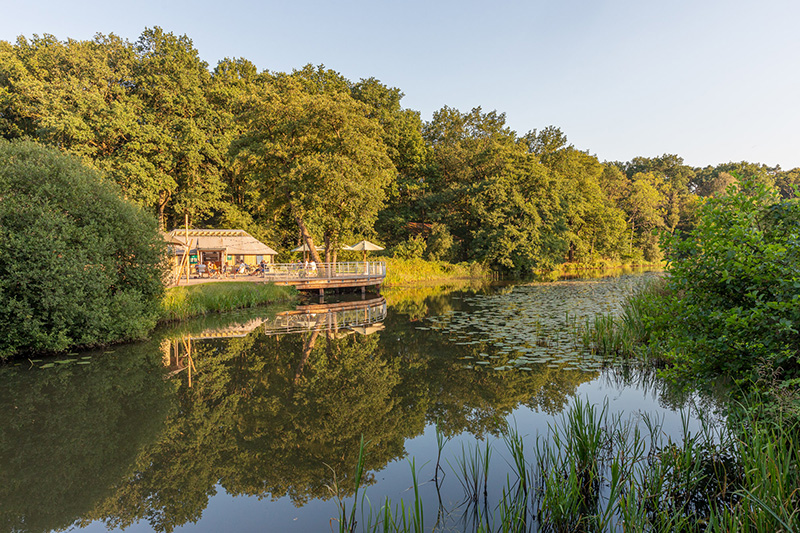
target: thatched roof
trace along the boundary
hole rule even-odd
[[[188,236],[193,248],[202,251],[210,251],[223,250],[227,255],[277,255],[276,251],[259,241],[243,230],[189,229]],[[177,229],[170,232],[169,236],[180,241],[185,247],[186,229]]]

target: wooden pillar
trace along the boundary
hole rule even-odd
[[[189,257],[191,248],[191,244],[189,241],[189,227],[188,212],[185,212],[185,239],[187,248],[185,253],[186,265],[186,275],[187,285],[189,284],[190,272],[190,268]]]

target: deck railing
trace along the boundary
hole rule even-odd
[[[350,262],[322,263],[314,265],[301,263],[280,263],[268,264],[264,272],[259,275],[270,281],[300,281],[305,280],[309,281],[325,279],[331,280],[336,279],[361,279],[384,278],[386,274],[386,263],[381,261],[367,262]]]

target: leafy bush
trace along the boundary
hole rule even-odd
[[[800,368],[798,358],[800,347],[800,262],[800,204],[795,200],[781,200],[777,192],[757,183],[743,180],[741,188],[729,187],[727,195],[708,199],[702,206],[698,226],[686,236],[678,235],[666,241],[667,254],[671,262],[669,266],[671,297],[663,302],[670,308],[658,328],[672,331],[670,347],[682,366],[694,372],[730,374],[735,377],[752,377],[752,371],[763,365],[781,370],[785,377],[796,377]]]
[[[426,242],[425,259],[432,261],[451,261],[453,258],[452,249],[454,244],[454,240],[446,225],[438,223],[434,223],[431,229],[431,233]]]
[[[393,251],[392,257],[400,259],[421,259],[425,250],[426,244],[424,237],[420,235],[410,237],[406,240],[396,245]]]
[[[163,289],[163,244],[154,218],[121,198],[118,188],[72,157],[32,142],[0,142],[0,303],[0,358],[24,351],[60,351],[76,345],[91,345],[142,337],[154,326]]]

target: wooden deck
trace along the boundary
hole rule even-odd
[[[189,278],[188,284],[192,285],[204,283],[242,281],[266,283],[270,282],[285,286],[291,285],[302,291],[317,291],[322,295],[326,289],[380,286],[386,277],[386,262],[369,262],[323,263],[312,268],[299,263],[280,263],[268,265],[267,271],[262,274],[238,275],[234,276],[230,274],[226,277]],[[187,285],[185,277],[178,285]]]

